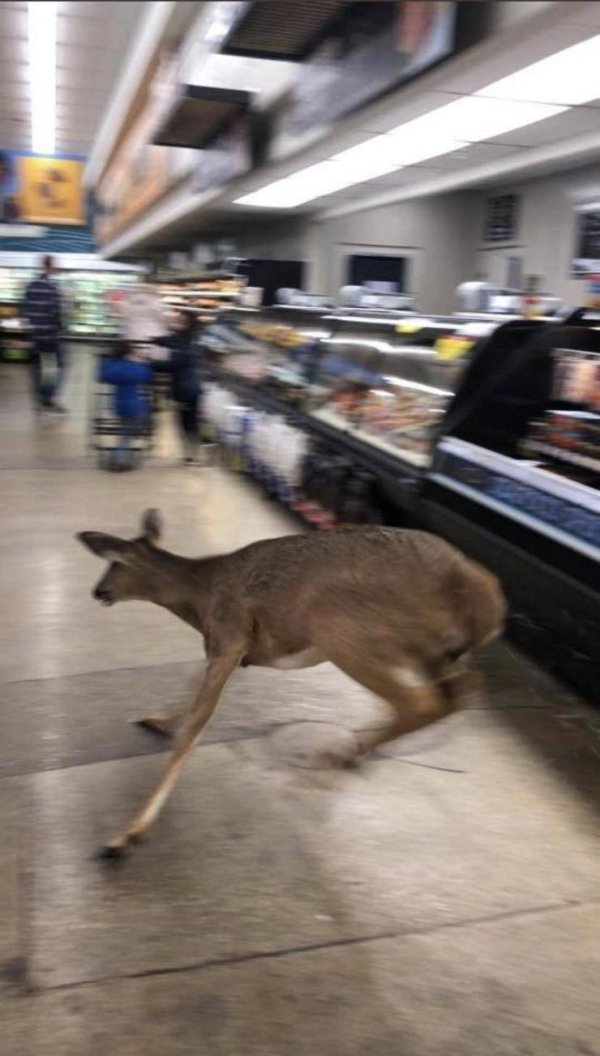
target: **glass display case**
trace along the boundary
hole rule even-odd
[[[118,298],[120,290],[138,281],[138,273],[125,271],[73,270],[64,268],[56,271],[54,275],[62,293],[64,328],[67,336],[80,337],[112,337],[119,332]],[[16,317],[26,287],[37,272],[33,267],[0,267],[0,301],[5,307],[6,317]]]
[[[553,354],[554,364],[552,390],[549,406],[532,421],[522,445],[525,456],[535,460],[552,472],[596,489],[600,488],[600,335],[598,335],[598,349],[556,349]]]
[[[417,467],[426,467],[430,462],[435,438],[477,337],[455,319],[339,314],[329,318],[333,332],[321,343],[321,355],[310,395],[310,413],[319,420],[350,434],[355,438]]]
[[[271,393],[292,406],[303,408],[307,399],[321,341],[328,335],[329,329],[323,322],[325,312],[321,309],[277,305],[266,309],[237,307],[225,312],[203,331],[202,342],[213,360],[223,372]]]
[[[229,375],[302,411],[318,423],[419,468],[429,465],[434,439],[475,342],[493,329],[497,322],[463,324],[457,317],[421,317],[406,313],[347,309],[337,311],[285,305],[263,309],[238,307],[223,314],[203,332],[203,343],[223,375]]]

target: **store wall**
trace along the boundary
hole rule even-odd
[[[491,281],[502,284],[506,282],[506,262],[509,255],[522,257],[522,273],[539,275],[546,290],[560,296],[568,303],[580,303],[585,296],[585,286],[581,279],[571,278],[570,267],[576,244],[576,206],[600,200],[600,164],[563,173],[555,174],[516,184],[509,184],[494,188],[492,192],[477,192],[474,213],[477,230],[476,269],[486,275]],[[490,193],[516,193],[520,198],[518,238],[512,243],[494,247],[486,247],[481,243],[486,200]]]
[[[311,289],[332,295],[346,282],[346,257],[351,254],[392,253],[409,258],[408,279],[408,292],[414,296],[416,306],[422,311],[445,313],[455,308],[455,289],[458,283],[471,276],[476,245],[476,229],[473,224],[472,209],[473,195],[465,192],[392,204],[313,223],[307,224],[306,239]]]
[[[304,221],[299,219],[281,223],[271,220],[268,226],[261,227],[237,234],[235,238],[235,244],[240,255],[249,258],[256,258],[278,260],[299,260],[308,261],[310,255],[309,240],[309,225]]]

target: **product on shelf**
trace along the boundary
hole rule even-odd
[[[600,354],[590,351],[560,350],[555,353],[555,365],[553,379],[552,404],[541,416],[532,422],[523,444],[523,453],[555,471],[596,488],[600,487]]]
[[[195,312],[199,321],[203,323],[209,323],[225,310],[238,301],[246,280],[242,276],[224,275],[216,273],[212,275],[175,275],[157,279],[156,284],[166,306],[172,308]]]

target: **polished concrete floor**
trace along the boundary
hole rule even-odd
[[[202,664],[201,640],[163,611],[136,603],[104,611],[89,596],[103,565],[74,542],[74,532],[87,528],[132,534],[143,507],[160,505],[167,523],[166,545],[185,553],[212,553],[296,529],[283,512],[262,500],[252,486],[218,468],[182,469],[165,420],[156,452],[140,471],[116,475],[98,471],[85,443],[88,360],[81,350],[74,352],[65,399],[72,411],[66,419],[36,420],[28,408],[25,367],[0,365],[1,606],[0,611],[0,1051],[3,1056],[481,1056],[592,1056],[600,1054],[600,838],[600,715],[587,709],[507,644],[498,644],[482,659],[489,695],[477,708],[397,743],[355,772],[326,769],[323,753],[350,729],[378,722],[378,704],[328,665],[304,672],[242,671],[235,677],[201,746],[195,752],[151,837],[118,869],[100,865],[94,851],[130,816],[160,772],[165,746],[131,722],[180,698]]]

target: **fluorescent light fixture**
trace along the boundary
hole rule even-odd
[[[490,139],[562,113],[568,106],[534,101],[492,98],[479,93],[474,96],[462,97],[378,136],[334,155],[329,159],[311,166],[236,200],[236,204],[265,208],[293,208],[306,202],[414,164],[458,150],[467,144]]]
[[[262,208],[293,208],[305,202],[359,182],[353,173],[343,166],[328,160],[308,167],[236,200],[236,204],[245,205]]]
[[[493,83],[480,90],[476,95],[509,100],[574,105],[582,104],[600,97],[600,35],[596,35],[528,66]]]
[[[56,73],[57,4],[51,0],[30,0],[28,7],[29,33],[29,70],[31,89],[32,152],[42,154],[53,154],[55,149]]]
[[[479,95],[463,97],[392,130],[389,135],[407,142],[407,147],[412,143],[435,143],[441,137],[442,143],[454,140],[457,149],[465,143],[486,140],[548,118],[564,111],[566,107],[552,105],[485,98]]]

